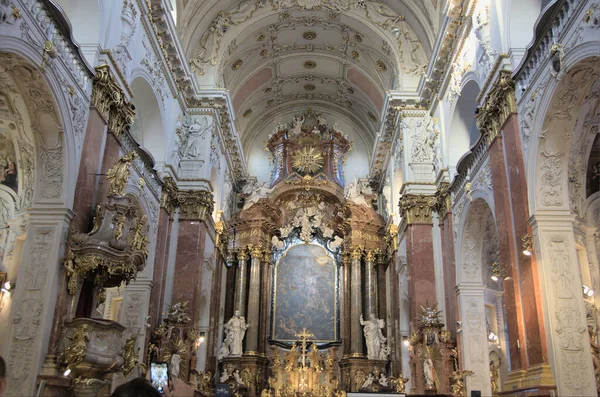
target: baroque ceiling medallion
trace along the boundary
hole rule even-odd
[[[385,72],[387,71],[387,67],[385,63],[381,60],[378,60],[376,63],[377,67],[381,72]]]
[[[307,84],[303,86],[306,91],[311,91],[315,90],[316,87],[312,84]]]
[[[361,43],[363,40],[362,36],[358,34],[357,33],[354,37],[355,41]]]
[[[243,117],[245,118],[249,117],[252,113],[252,109],[248,109],[243,113]]]
[[[292,159],[292,165],[294,169],[302,173],[314,173],[322,168],[324,159],[321,153],[317,151],[313,147],[309,148],[306,147],[301,150],[295,153]]]
[[[266,49],[262,49],[260,52],[260,56],[265,57],[268,55],[268,50]]]
[[[303,33],[302,37],[306,40],[314,40],[317,36],[317,34],[313,31],[307,31]]]
[[[258,35],[257,40],[258,41],[264,41],[266,37],[263,33],[262,33]]]
[[[356,51],[352,51],[351,54],[353,59],[355,59],[359,58],[359,53]]]
[[[303,67],[306,69],[315,69],[317,65],[315,61],[311,61],[309,60],[304,62]]]
[[[231,65],[232,70],[239,70],[241,67],[243,63],[244,62],[240,59],[238,59]]]

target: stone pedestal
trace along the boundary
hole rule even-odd
[[[365,358],[351,357],[344,357],[339,363],[341,374],[341,389],[347,392],[358,392],[364,381],[363,379],[377,367],[380,372],[386,373],[387,369],[388,361],[384,360],[369,360]]]

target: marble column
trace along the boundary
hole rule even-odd
[[[374,263],[375,253],[372,251],[366,251],[365,258],[365,289],[364,294],[365,302],[363,315],[365,319],[369,319],[372,313],[377,318],[379,318],[377,296],[377,274]]]
[[[525,168],[517,114],[511,113],[502,127],[502,134],[504,150],[504,158],[506,162],[506,174],[508,178],[514,235],[517,242],[515,256],[519,271],[520,293],[522,301],[522,308],[524,319],[525,333],[527,340],[527,361],[529,366],[548,363],[548,351],[544,326],[542,306],[539,301],[542,294],[538,282],[538,266],[535,256],[527,256],[522,253],[521,238],[531,230],[528,224],[529,214],[529,208]]]
[[[90,110],[82,151],[81,160],[79,166],[78,177],[75,190],[75,195],[76,199],[73,205],[74,218],[72,224],[75,229],[82,232],[87,232],[92,216],[92,207],[95,202],[95,195],[97,176],[100,172],[101,162],[104,146],[106,126],[107,122],[96,108],[92,107]]]
[[[341,269],[342,281],[342,323],[342,337],[344,341],[343,346],[343,356],[348,356],[352,353],[351,344],[351,324],[352,320],[351,309],[351,280],[351,258],[349,252],[345,251],[342,256],[343,269]]]
[[[258,340],[260,316],[260,297],[261,287],[260,283],[261,277],[261,261],[263,257],[263,252],[262,247],[259,246],[250,248],[251,260],[247,312],[247,316],[246,321],[249,327],[246,333],[245,354],[257,354],[258,350]]]
[[[453,232],[453,219],[451,211],[451,207],[450,196],[446,186],[438,191],[438,208],[437,208],[441,238],[442,257],[445,299],[445,322],[446,328],[450,333],[452,338],[456,338],[456,322],[458,311],[456,292],[456,267]]]
[[[173,280],[173,290],[171,304],[188,301],[188,312],[194,324],[198,323],[200,307],[200,297],[202,282],[202,274],[204,255],[204,244],[206,236],[206,225],[202,221],[184,216],[182,211],[179,220],[179,231],[177,245],[177,251],[175,259],[175,276]]]
[[[541,297],[541,303],[547,310],[546,322],[548,342],[552,354],[549,361],[558,390],[556,395],[565,396],[593,396],[597,395],[589,338],[587,333],[586,310],[580,282],[581,278],[573,230],[574,215],[568,210],[553,210],[551,211],[540,211],[533,216],[530,221],[533,231],[535,252],[540,264],[536,280],[544,293]]]
[[[4,395],[13,396],[23,396],[36,395],[36,378],[48,351],[49,338],[53,324],[56,298],[58,293],[66,294],[65,290],[58,292],[59,280],[63,275],[63,269],[60,262],[64,254],[64,241],[73,213],[67,208],[50,210],[46,208],[36,208],[35,206],[28,211],[30,215],[28,230],[18,271],[16,288],[11,295],[11,331],[4,336],[7,340],[7,354],[5,358],[7,362],[7,389]]]
[[[272,269],[271,263],[272,255],[270,250],[264,250],[261,267],[262,265],[260,308],[260,324],[258,344],[258,354],[266,354],[267,346],[267,340],[269,336],[269,325],[270,321],[269,300],[270,294],[272,287],[271,283],[272,279],[271,275]]]
[[[234,313],[239,311],[241,316],[246,317],[246,295],[247,273],[247,266],[248,254],[245,249],[241,249],[238,253],[238,268],[236,272],[235,287]]]
[[[216,373],[217,368],[216,367],[218,351],[220,344],[219,320],[220,314],[221,301],[222,277],[223,273],[226,269],[225,262],[220,254],[220,250],[215,250],[216,259],[215,260],[215,271],[211,280],[210,313],[209,328],[205,343],[208,350],[205,367],[205,371],[209,371],[212,373]]]
[[[351,333],[350,337],[351,341],[351,355],[356,356],[361,356],[364,354],[363,343],[363,334],[361,325],[359,319],[362,312],[362,285],[361,262],[363,249],[359,247],[354,247],[351,252],[351,272],[350,290],[351,329]]]
[[[436,303],[437,299],[435,280],[434,253],[432,229],[433,225],[432,212],[436,204],[436,198],[426,195],[404,194],[400,202],[400,208],[406,223],[406,243],[408,278],[409,302],[409,316],[411,323],[420,311],[422,306],[432,305]]]
[[[164,305],[168,262],[169,254],[170,250],[171,230],[173,223],[172,215],[163,207],[161,207],[159,216],[154,264],[153,277],[153,283],[150,296],[149,313],[150,318],[149,322],[153,328],[159,325],[161,309]],[[150,335],[148,333],[146,342],[149,342]]]

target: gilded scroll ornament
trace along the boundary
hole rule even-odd
[[[487,139],[488,143],[492,141],[496,136],[500,134],[502,126],[510,114],[516,111],[515,82],[512,80],[510,72],[501,71],[498,80],[493,86],[476,116],[476,123],[478,128]]]
[[[134,368],[140,364],[138,359],[138,355],[140,348],[135,349],[135,345],[137,337],[136,335],[132,335],[126,340],[122,355],[124,362],[122,368],[123,374],[125,377],[129,375]]]
[[[460,371],[456,371],[451,375],[452,384],[451,388],[452,394],[456,397],[466,397],[466,386],[464,380],[465,376],[470,376],[474,374],[474,372],[469,370],[464,370]]]
[[[87,352],[87,344],[90,340],[87,324],[84,324],[71,336],[67,338],[71,341],[63,353],[61,358],[61,362],[65,368],[72,369],[78,366],[83,360]]]
[[[138,156],[135,151],[131,151],[119,159],[107,172],[106,177],[110,184],[110,189],[107,195],[119,196],[123,195],[130,176],[130,167],[133,162]]]

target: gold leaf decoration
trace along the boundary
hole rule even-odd
[[[302,173],[313,173],[321,169],[323,165],[324,159],[321,153],[317,151],[313,147],[309,148],[305,147],[294,155],[292,159],[292,165],[294,169]]]

